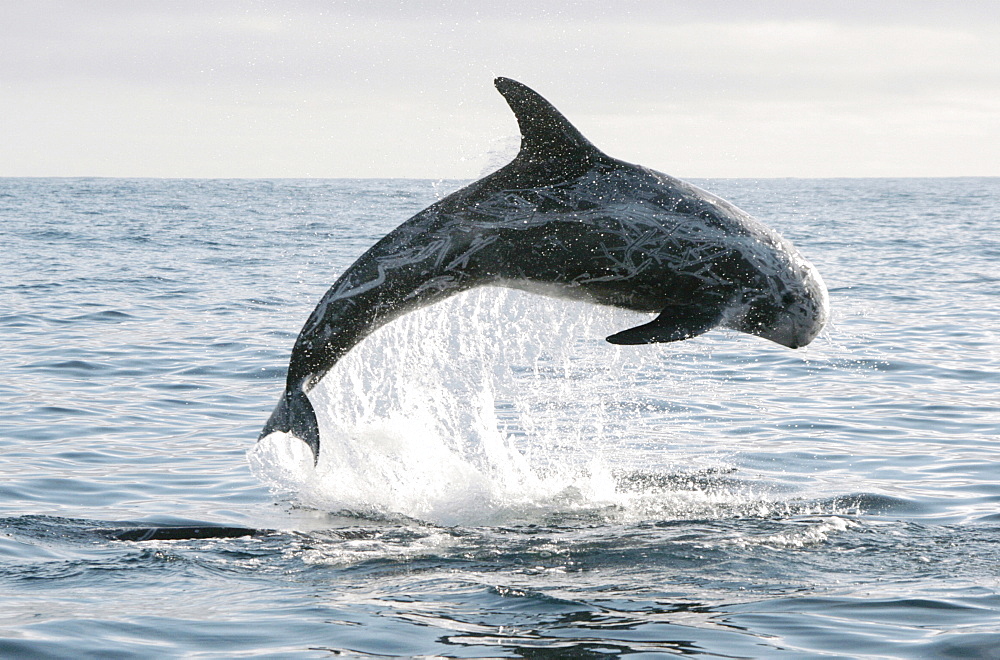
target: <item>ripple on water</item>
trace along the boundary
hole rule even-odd
[[[0,657],[198,655],[609,657],[618,654],[736,656],[989,657],[997,645],[1000,519],[994,466],[998,428],[995,235],[997,179],[706,182],[781,230],[817,263],[830,285],[835,321],[813,345],[796,352],[723,331],[673,345],[615,349],[602,338],[636,322],[632,316],[485,290],[389,325],[316,394],[330,444],[317,473],[301,449],[260,446],[251,453],[260,482],[243,461],[282,388],[289,351],[302,322],[336,275],[383,233],[436,198],[451,183],[399,181],[0,180],[0,233],[6,246],[0,390]],[[180,530],[215,525],[260,531],[241,538],[176,538]],[[162,529],[164,536],[132,542],[104,532]]]

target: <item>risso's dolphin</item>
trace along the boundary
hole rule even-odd
[[[320,439],[316,417],[306,393],[353,347],[379,327],[408,312],[477,286],[495,285],[657,314],[653,321],[607,336],[611,344],[643,344],[684,340],[720,326],[762,337],[791,348],[805,346],[820,332],[828,316],[828,294],[819,273],[785,239],[733,205],[694,186],[658,172],[612,158],[591,144],[560,112],[533,90],[509,78],[496,78],[495,85],[516,115],[521,135],[520,152],[510,164],[427,207],[381,239],[344,272],[324,296],[303,327],[292,350],[285,391],[259,437],[278,431],[291,433],[307,443],[318,461]]]

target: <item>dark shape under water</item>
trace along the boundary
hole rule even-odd
[[[232,538],[236,538],[254,536],[268,533],[268,530],[260,530],[249,528],[213,525],[186,526],[182,525],[168,526],[103,528],[92,530],[93,532],[111,539],[123,541],[178,540]]]
[[[284,393],[259,437],[281,430],[306,441],[318,461],[320,439],[316,415],[306,395],[337,361],[374,330],[408,312],[480,285],[502,286],[660,315],[650,322],[607,337],[613,344],[642,344],[683,340],[720,326],[756,335],[795,349],[810,342],[821,330],[828,316],[827,291],[818,273],[785,239],[728,202],[675,178],[612,158],[595,147],[547,101],[526,86],[504,77],[494,81],[516,116],[521,134],[521,150],[510,164],[429,206],[380,240],[341,275],[308,318],[293,348]]]

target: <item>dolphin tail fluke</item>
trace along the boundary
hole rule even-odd
[[[313,452],[314,464],[318,461],[320,442],[318,424],[314,409],[305,392],[298,388],[294,388],[285,391],[260,435],[259,439],[264,437],[274,432],[283,432],[291,434],[305,442]]]
[[[700,335],[719,325],[722,316],[719,310],[694,306],[671,305],[651,322],[610,335],[605,339],[610,343],[620,345],[634,345],[680,341]]]

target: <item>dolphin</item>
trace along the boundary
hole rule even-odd
[[[609,335],[608,343],[629,345],[680,341],[721,326],[761,337],[791,348],[803,347],[819,334],[828,317],[828,294],[820,274],[787,240],[727,201],[673,177],[610,157],[593,145],[566,118],[538,93],[516,81],[501,77],[493,81],[515,115],[521,134],[520,151],[511,163],[422,210],[376,243],[336,280],[305,323],[292,349],[285,390],[259,438],[280,430],[306,442],[318,462],[320,437],[315,413],[307,394],[340,359],[374,330],[400,316],[474,287],[493,285],[655,314],[650,322]]]

